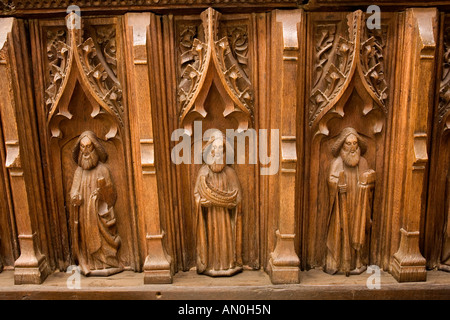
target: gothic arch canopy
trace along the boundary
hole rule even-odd
[[[348,39],[341,36],[336,42],[332,37],[330,46],[335,47],[335,54],[332,58],[323,55],[327,48],[317,48],[322,68],[321,76],[316,82],[311,94],[310,103],[309,124],[311,128],[317,128],[316,134],[328,135],[327,122],[335,116],[344,117],[343,108],[352,91],[356,90],[365,100],[363,114],[365,115],[378,108],[385,117],[388,111],[386,106],[387,92],[387,85],[385,80],[382,47],[374,35],[363,33],[363,12],[359,10],[347,15]],[[374,128],[374,134],[382,131],[382,124],[378,123]]]
[[[189,50],[185,52],[182,58],[182,62],[189,62],[183,68],[178,87],[178,102],[180,109],[179,121],[181,126],[191,134],[192,122],[194,118],[205,118],[207,114],[203,105],[213,82],[225,103],[224,117],[234,117],[238,123],[238,130],[246,130],[253,121],[253,92],[251,83],[231,51],[230,45],[226,37],[217,40],[218,26],[221,14],[213,9],[209,8],[201,13],[202,24],[204,31],[204,41],[194,38]]]
[[[48,110],[48,122],[52,137],[57,138],[62,138],[62,133],[59,124],[64,118],[70,120],[73,116],[68,109],[75,86],[79,84],[93,107],[90,117],[94,118],[101,114],[106,114],[111,118],[110,127],[104,139],[110,139],[116,137],[118,133],[124,126],[124,111],[122,103],[122,90],[121,85],[109,63],[113,59],[101,52],[91,37],[83,42],[80,29],[68,29],[67,42],[57,41],[55,45],[58,58],[51,63],[52,74],[51,85],[46,89],[47,97],[46,103]],[[71,13],[65,20],[70,21],[76,13]]]

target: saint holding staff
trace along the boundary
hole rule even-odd
[[[362,155],[366,152],[367,148],[365,141],[354,128],[349,127],[342,130],[332,148],[332,152],[335,158],[331,164],[328,179],[330,199],[327,239],[327,249],[326,272],[332,274],[336,273],[353,274],[359,274],[366,270],[368,262],[368,237],[371,225],[372,197],[375,179],[375,171],[369,169],[367,161]]]
[[[76,261],[80,265],[82,274],[86,275],[105,276],[111,275],[122,271],[118,258],[118,250],[122,241],[116,231],[116,218],[114,212],[114,206],[117,196],[108,167],[104,163],[107,158],[107,153],[94,133],[90,131],[85,131],[80,136],[73,150],[73,159],[79,165],[76,169],[70,194],[71,208],[71,227],[73,254]]]

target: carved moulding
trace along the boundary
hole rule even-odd
[[[204,106],[205,100],[212,84],[215,84],[221,95],[225,99],[226,107],[223,114],[225,118],[230,117],[236,119],[239,125],[237,130],[246,130],[253,124],[253,90],[246,71],[241,66],[246,57],[238,52],[243,50],[243,46],[236,45],[236,40],[231,47],[227,35],[217,40],[219,21],[221,14],[210,7],[201,14],[203,34],[201,40],[197,29],[194,25],[186,28],[180,33],[181,60],[181,72],[177,90],[177,97],[180,126],[186,129],[191,135],[193,121],[205,118],[207,114]],[[237,54],[237,58],[233,55],[232,50]]]
[[[377,172],[375,185],[383,183],[382,177],[383,157],[376,154],[383,154],[385,135],[384,128],[388,112],[387,103],[387,87],[384,71],[382,37],[371,35],[365,28],[362,11],[356,11],[347,15],[346,22],[347,28],[343,28],[344,21],[317,22],[317,28],[312,42],[315,46],[311,53],[314,65],[310,70],[316,73],[311,76],[309,106],[306,120],[309,126],[307,148],[310,158],[309,163],[310,179],[305,187],[307,213],[303,223],[310,227],[303,226],[303,250],[305,258],[302,262],[305,269],[324,265],[326,254],[325,239],[328,217],[328,189],[326,183],[326,176],[333,159],[328,148],[344,127],[352,127],[369,141],[369,165]],[[374,199],[380,199],[382,188],[375,188]],[[376,207],[372,212],[378,212]],[[373,251],[369,255],[373,258]]]
[[[295,8],[298,4],[298,0],[269,0],[265,1],[257,0],[249,0],[244,3],[240,0],[216,0],[213,2],[210,0],[146,0],[137,1],[131,0],[121,1],[111,0],[92,2],[94,1],[83,0],[75,2],[71,0],[59,0],[55,1],[41,0],[28,1],[20,0],[0,0],[0,15],[7,15],[13,13],[27,13],[30,9],[34,12],[37,10],[54,12],[58,10],[66,10],[68,6],[75,4],[81,8],[87,10],[99,10],[107,8],[110,10],[119,10],[123,12],[124,8],[135,7],[140,7],[141,10],[148,9],[175,8],[197,7],[204,8],[212,4],[222,7],[229,7],[237,4],[249,7],[288,7]]]

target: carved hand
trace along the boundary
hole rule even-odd
[[[228,204],[227,207],[228,209],[232,209],[236,207],[238,205],[234,202],[232,202]]]
[[[202,199],[200,201],[201,206],[206,207],[211,207],[212,205],[213,204],[209,201],[210,200]]]
[[[74,195],[71,199],[71,204],[74,206],[79,206],[81,205],[83,201],[81,195],[79,194]]]
[[[340,193],[346,193],[347,191],[347,184],[341,184],[343,185],[338,185],[339,194]]]
[[[101,188],[97,188],[92,192],[91,197],[97,196],[97,198],[102,199],[102,192]]]
[[[345,172],[343,171],[342,170],[339,174],[338,183],[338,189],[339,193],[346,193],[347,191],[347,186]]]
[[[375,180],[375,171],[371,169],[367,170],[368,171],[363,172],[360,179],[362,184],[369,184],[374,182]]]

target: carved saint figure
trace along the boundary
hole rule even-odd
[[[327,237],[327,245],[326,272],[332,274],[338,273],[351,274],[359,274],[366,269],[368,262],[368,235],[371,225],[372,196],[375,178],[375,171],[368,168],[367,160],[362,155],[367,151],[367,146],[364,140],[354,128],[349,127],[342,130],[332,148],[332,152],[335,158],[331,164],[328,178],[329,196],[329,215]]]
[[[72,231],[72,242],[74,258],[81,267],[81,273],[87,276],[106,276],[117,273],[123,270],[118,259],[118,251],[121,241],[116,229],[116,220],[113,207],[116,201],[116,193],[108,167],[104,163],[107,159],[107,153],[94,133],[90,131],[82,132],[76,143],[72,153],[73,159],[78,165],[74,175],[72,187],[70,192]]]
[[[226,139],[221,132],[212,135],[203,149],[208,154],[206,162],[199,171],[196,182],[194,193],[196,207],[197,223],[196,239],[197,245],[197,272],[212,276],[230,276],[242,271],[241,246],[242,242],[241,227],[241,190],[238,178],[234,169],[225,164],[224,149],[227,145]],[[227,150],[232,149],[228,144]]]
[[[438,269],[445,271],[450,272],[450,216],[450,174],[447,175],[446,188],[447,195],[446,204],[446,222],[444,226],[444,231],[443,244],[441,256],[441,262]]]

